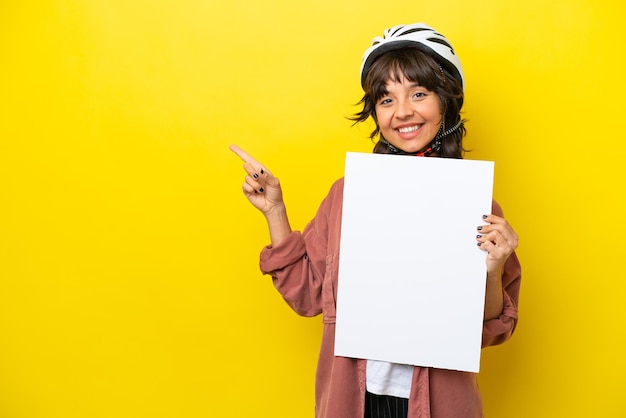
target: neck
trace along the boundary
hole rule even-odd
[[[407,152],[394,146],[381,136],[378,142],[385,147],[389,154],[400,155],[407,155],[428,157],[438,152],[441,148],[441,139],[437,137],[424,149],[418,152]]]

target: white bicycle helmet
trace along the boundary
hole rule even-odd
[[[373,62],[380,56],[385,53],[390,51],[407,47],[412,47],[417,48],[428,54],[434,58],[459,81],[463,89],[465,88],[463,73],[460,60],[455,53],[449,41],[442,35],[423,23],[415,23],[408,25],[398,25],[385,30],[383,37],[376,36],[372,41],[372,46],[365,51],[363,58],[361,68],[361,85],[364,86],[365,80]]]

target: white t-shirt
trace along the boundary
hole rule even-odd
[[[411,365],[391,363],[382,361],[371,360],[367,360],[366,379],[366,387],[368,392],[379,395],[393,396],[403,398],[409,398],[414,367]]]

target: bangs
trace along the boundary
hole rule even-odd
[[[386,85],[389,81],[396,82],[401,82],[404,77],[409,81],[417,84],[431,91],[436,91],[441,84],[442,80],[437,75],[441,72],[441,68],[436,61],[426,54],[414,48],[405,48],[386,53],[376,60],[372,65],[367,77],[365,84],[365,90],[375,102],[388,93]]]

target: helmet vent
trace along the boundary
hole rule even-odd
[[[414,28],[407,30],[400,35],[405,35],[418,32],[425,31],[432,31],[432,29],[426,28]],[[391,35],[396,35],[394,34],[398,32],[396,31]],[[401,27],[399,30],[402,29]]]
[[[438,43],[445,46],[449,48],[452,54],[456,54],[455,53],[451,45],[447,42],[439,38],[428,38],[429,41],[433,42]]]

